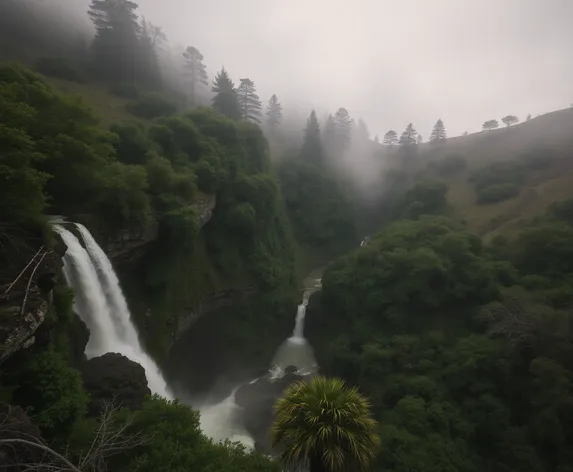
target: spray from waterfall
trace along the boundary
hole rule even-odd
[[[67,248],[64,258],[64,273],[68,283],[75,289],[75,310],[91,331],[86,350],[86,356],[90,358],[113,352],[119,353],[140,364],[145,370],[149,387],[152,392],[167,398],[173,398],[158,367],[142,348],[117,276],[108,258],[89,232],[83,225],[75,224],[85,244],[85,249],[76,236],[61,225],[54,225],[54,230],[60,234]]]

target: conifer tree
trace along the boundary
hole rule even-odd
[[[399,142],[400,145],[405,147],[412,146],[416,145],[417,141],[417,132],[414,128],[412,123],[409,123],[407,127],[400,137]]]
[[[94,24],[96,32],[92,45],[92,57],[95,70],[98,75],[107,80],[135,84],[139,73],[137,52],[139,44],[139,34],[141,29],[136,12],[138,4],[127,0],[92,0],[88,12],[89,16]]]
[[[347,150],[351,142],[352,135],[353,121],[346,109],[342,107],[338,109],[334,117],[335,135],[334,143],[336,152],[340,154]]]
[[[394,144],[395,146],[398,142],[398,136],[396,131],[394,130],[389,130],[384,136],[383,140],[383,144],[392,147]]]
[[[528,114],[526,118],[526,122],[527,121],[531,120],[532,117],[531,114]]]
[[[444,124],[442,120],[440,119],[439,118],[433,128],[432,132],[430,136],[430,142],[435,143],[435,142],[439,142],[444,140],[448,137],[447,136]]]
[[[237,95],[241,116],[242,119],[256,122],[256,123],[260,123],[262,104],[256,92],[255,86],[253,81],[247,78],[240,79],[240,84],[237,91]]]
[[[216,94],[213,100],[213,108],[229,118],[237,120],[241,118],[241,112],[234,83],[233,83],[224,67],[217,75],[214,80],[212,90]]]
[[[197,105],[197,93],[200,88],[208,87],[208,78],[205,66],[203,62],[204,57],[197,48],[190,46],[186,48],[183,54],[184,60],[184,74],[189,80],[189,91],[192,105]]]
[[[323,161],[323,150],[321,138],[320,127],[316,113],[313,109],[307,121],[305,131],[303,143],[300,154],[300,156],[304,161],[320,165]]]
[[[267,115],[267,123],[272,130],[275,130],[282,122],[283,117],[282,112],[282,107],[276,95],[273,94],[268,103],[266,115]]]
[[[423,143],[423,139],[422,135],[418,133],[417,138],[417,144],[421,144]]]

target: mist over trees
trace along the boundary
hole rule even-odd
[[[237,120],[241,118],[242,112],[239,102],[234,82],[230,78],[224,67],[216,76],[213,82],[212,90],[215,94],[213,101],[213,108],[222,114],[229,118]]]
[[[412,123],[409,123],[405,130],[401,135],[399,140],[399,144],[403,147],[411,147],[417,144],[417,132],[414,128]]]
[[[439,118],[433,128],[432,132],[430,136],[430,142],[434,143],[445,140],[447,137],[446,130],[443,121]]]
[[[240,84],[237,90],[237,97],[239,104],[242,119],[259,123],[261,122],[261,116],[262,104],[257,94],[254,82],[248,78],[240,79]]]
[[[383,144],[388,146],[391,147],[397,144],[398,144],[398,137],[397,132],[393,130],[389,130],[384,136],[383,140]]]
[[[184,62],[184,76],[187,78],[189,86],[189,94],[192,106],[197,104],[197,93],[199,89],[208,87],[208,77],[205,66],[203,62],[204,58],[197,48],[191,46],[186,48],[183,54]]]

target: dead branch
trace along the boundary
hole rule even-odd
[[[35,448],[45,452],[55,458],[62,463],[66,467],[60,467],[59,470],[64,471],[66,470],[76,472],[82,472],[64,457],[47,446],[40,443],[30,441],[22,439],[0,439],[0,446],[5,445],[12,445],[17,444],[24,445],[28,447]],[[42,464],[37,464],[38,467]]]
[[[47,255],[51,253],[53,251],[46,251],[42,256],[35,266],[29,278],[26,288],[21,308],[20,315],[24,315],[25,306],[32,281],[37,270],[40,265],[46,256]]]
[[[23,446],[27,448],[31,448],[44,453],[43,458],[34,458],[32,463],[30,458],[24,459],[20,462],[16,461],[8,465],[0,465],[0,470],[14,468],[22,472],[105,472],[107,468],[107,460],[112,456],[125,451],[144,445],[150,441],[153,435],[140,432],[130,433],[126,430],[133,424],[134,416],[130,415],[125,421],[118,423],[115,417],[121,406],[111,402],[104,402],[104,408],[99,418],[99,424],[95,432],[95,436],[86,452],[81,454],[75,465],[63,455],[55,451],[48,446],[42,443],[40,439],[20,431],[11,429],[11,426],[17,424],[10,420],[11,415],[10,410],[0,425],[0,432],[4,435],[25,435],[31,439],[11,438],[0,439],[0,454],[2,448],[10,448],[16,453],[15,446]]]
[[[28,263],[22,270],[18,275],[15,280],[11,283],[2,295],[4,298],[7,294],[18,281],[21,277],[35,260],[36,258],[44,248],[44,246],[41,246]]]

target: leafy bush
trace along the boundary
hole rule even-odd
[[[71,430],[76,422],[83,417],[86,411],[87,398],[79,372],[68,365],[68,361],[64,355],[49,349],[41,353],[37,353],[24,365],[19,373],[19,387],[14,396],[20,402],[31,407],[36,421],[47,439],[63,435],[65,437]]]
[[[221,181],[220,176],[218,170],[214,168],[212,164],[206,161],[202,160],[193,168],[197,176],[197,181],[199,189],[206,193],[216,193],[219,188]]]
[[[490,186],[502,184],[511,183],[517,186],[521,186],[525,177],[523,167],[518,163],[514,161],[507,162],[501,162],[492,164],[472,172],[468,180],[473,183],[476,190],[477,191]]]
[[[36,70],[42,74],[49,76],[58,78],[79,83],[84,83],[85,79],[81,73],[75,68],[73,66],[67,58],[59,58],[41,58],[36,63]]]
[[[440,214],[446,209],[447,203],[446,197],[448,188],[445,183],[438,181],[423,181],[417,183],[410,189],[398,200],[395,212],[400,216],[415,219],[424,214]]]
[[[481,188],[477,194],[477,203],[482,204],[488,204],[500,202],[514,197],[519,194],[519,187],[512,183],[506,183],[502,184],[496,184]]]
[[[126,105],[126,109],[135,116],[146,119],[151,119],[163,116],[169,116],[174,114],[177,110],[177,106],[173,103],[165,98],[161,95],[156,93],[146,93],[138,97],[137,101]]]
[[[145,129],[140,123],[126,122],[128,123],[114,124],[110,127],[111,132],[118,136],[114,142],[114,146],[118,159],[125,164],[145,164],[149,158],[150,154],[150,149],[152,144],[147,138],[145,134]]]

